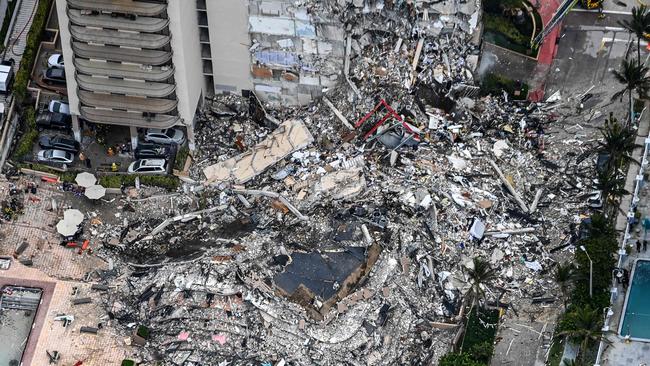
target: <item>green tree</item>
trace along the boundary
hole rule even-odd
[[[479,305],[479,300],[484,297],[485,293],[483,287],[489,282],[496,277],[496,270],[491,267],[488,261],[475,256],[472,263],[473,264],[472,268],[467,269],[467,273],[469,277],[469,281],[471,286],[471,291],[472,305],[475,306]]]
[[[567,305],[568,291],[574,276],[574,267],[572,263],[565,264],[558,264],[555,270],[554,274],[554,278],[555,282],[559,285],[565,309],[566,310]]]
[[[609,160],[605,170],[612,171],[623,168],[625,164],[632,162],[636,162],[632,156],[634,149],[641,146],[636,144],[636,133],[630,128],[619,123],[612,113],[599,130],[603,139],[598,141],[598,152],[609,154]]]
[[[630,111],[630,123],[633,121],[633,94],[636,90],[640,98],[644,98],[650,86],[650,77],[646,76],[648,72],[648,68],[644,66],[636,64],[623,59],[620,70],[612,70],[612,72],[619,83],[623,84],[625,87],[612,96],[612,100],[623,97],[626,93],[628,94]]]
[[[621,197],[630,193],[624,189],[625,181],[625,177],[617,172],[619,171],[605,171],[603,172],[599,172],[597,176],[597,181],[595,185],[596,189],[601,191],[602,198],[604,207],[604,211],[610,219],[614,217],[613,213],[615,213],[619,201]]]
[[[625,28],[630,32],[636,35],[637,39],[637,63],[640,67],[641,63],[641,40],[650,29],[650,15],[648,9],[645,5],[640,5],[642,6],[632,8],[632,17],[628,20],[619,21],[618,24]]]
[[[440,359],[439,366],[485,366],[485,364],[477,361],[473,359],[471,355],[467,353],[448,353]]]
[[[602,329],[602,318],[599,309],[593,309],[588,305],[583,307],[577,307],[567,314],[562,321],[561,326],[561,330],[558,334],[566,337],[579,344],[578,360],[583,360],[585,352],[592,342],[596,342],[600,341],[603,334]]]

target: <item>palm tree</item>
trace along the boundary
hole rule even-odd
[[[620,83],[626,85],[623,89],[617,92],[612,96],[612,100],[622,97],[625,93],[628,93],[630,109],[630,123],[632,122],[633,116],[633,92],[636,91],[642,99],[645,95],[650,87],[650,77],[646,76],[648,72],[648,68],[644,66],[635,64],[623,59],[620,70],[612,70],[615,77]]]
[[[611,214],[613,213],[608,211],[609,208],[617,208],[617,203],[622,196],[629,194],[629,192],[624,189],[625,182],[625,178],[616,171],[605,171],[598,173],[598,178],[595,187],[597,190],[601,191],[602,201],[603,199],[604,212],[608,218],[613,218],[616,216]]]
[[[602,340],[607,343],[607,339],[603,337],[602,324],[602,318],[598,309],[593,309],[588,305],[583,307],[579,307],[568,313],[561,323],[561,330],[558,334],[561,336],[566,336],[579,344],[578,360],[583,360],[584,353],[592,342],[597,342]]]
[[[491,267],[488,261],[485,260],[478,257],[473,257],[473,268],[468,269],[467,272],[471,286],[472,306],[478,305],[480,300],[485,294],[483,287],[486,284],[496,277],[496,270]]]
[[[632,16],[630,20],[626,20],[620,21],[617,23],[632,33],[636,34],[637,40],[637,46],[638,66],[642,65],[641,64],[641,60],[640,43],[641,39],[645,37],[645,33],[650,29],[650,15],[648,12],[648,8],[644,5],[640,5],[642,6],[632,8]]]
[[[630,128],[619,123],[617,119],[610,112],[610,117],[606,121],[603,127],[599,128],[603,140],[598,140],[598,152],[609,154],[609,161],[607,162],[606,171],[613,171],[622,168],[623,164],[636,161],[631,157],[634,149],[641,146],[636,143],[636,133]]]
[[[560,287],[565,309],[566,311],[567,303],[567,293],[573,279],[574,275],[573,270],[575,269],[571,263],[566,264],[558,264],[554,273],[554,279]]]

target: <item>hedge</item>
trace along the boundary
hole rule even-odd
[[[22,160],[27,155],[31,156],[33,151],[33,146],[39,136],[36,126],[36,113],[34,107],[30,106],[25,111],[23,115],[23,128],[24,132],[22,136],[21,136],[13,153],[14,160]]]
[[[13,93],[20,105],[24,102],[27,95],[27,86],[31,76],[31,71],[35,61],[46,24],[47,19],[52,0],[41,0],[38,4],[38,8],[35,13],[31,27],[27,36],[26,46],[22,58],[19,69],[16,75],[14,84]]]
[[[500,94],[505,90],[512,99],[521,100],[527,99],[529,87],[526,83],[520,82],[519,88],[517,82],[509,78],[491,73],[489,73],[482,77],[481,86],[481,92],[483,95],[494,94]],[[514,91],[519,91],[520,93],[517,97]]]
[[[475,361],[470,354],[466,353],[448,353],[439,360],[439,366],[486,366],[486,364],[479,362]]]
[[[105,176],[99,177],[99,184],[107,188],[120,188],[123,184],[126,186],[134,186],[136,177],[140,177],[140,183],[144,185],[156,186],[170,190],[175,190],[181,184],[178,178],[174,176],[138,175],[107,175]]]
[[[183,170],[186,161],[189,154],[189,149],[187,146],[183,146],[178,149],[176,155],[174,165],[174,169],[181,171]]]

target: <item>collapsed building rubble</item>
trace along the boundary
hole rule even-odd
[[[141,324],[152,330],[139,355],[143,361],[164,360],[176,365],[259,364],[285,362],[303,365],[360,365],[433,364],[449,350],[462,318],[463,300],[470,288],[465,269],[475,255],[488,259],[500,274],[488,291],[487,301],[504,304],[516,311],[541,298],[555,298],[556,287],[548,279],[558,251],[571,241],[570,227],[584,203],[574,197],[576,191],[590,188],[578,178],[592,160],[573,154],[546,132],[557,116],[548,113],[542,104],[509,101],[505,96],[479,96],[472,75],[479,55],[475,39],[479,8],[475,2],[339,2],[304,2],[309,11],[339,16],[348,33],[344,80],[325,92],[327,98],[303,108],[268,111],[268,118],[250,118],[251,99],[224,94],[207,103],[197,134],[198,151],[182,194],[127,198],[122,202],[124,225],[97,227],[96,235],[109,250],[120,252],[126,264],[99,278],[111,287],[102,297],[111,318],[128,333]]]

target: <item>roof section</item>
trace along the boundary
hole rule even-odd
[[[174,68],[170,66],[166,67],[145,67],[137,65],[98,61],[94,61],[76,58],[74,62],[77,72],[90,75],[122,78],[162,82],[173,76]]]
[[[85,42],[90,43],[108,44],[113,45],[129,47],[134,47],[146,49],[157,49],[167,45],[170,41],[170,37],[165,35],[133,32],[123,32],[114,30],[104,29],[87,28],[78,26],[71,26],[71,34],[74,39]]]
[[[103,94],[99,94],[81,90],[78,93],[80,101],[85,105],[98,108],[112,108],[131,111],[157,113],[161,114],[170,112],[175,109],[178,103],[177,100],[137,97],[117,95]]]
[[[166,4],[159,4],[126,0],[68,0],[68,5],[72,8],[84,10],[92,10],[115,13],[134,14],[140,16],[156,16],[162,14],[166,7]]]
[[[106,60],[120,62],[127,62],[148,65],[161,65],[170,61],[172,56],[171,52],[152,50],[142,50],[109,46],[99,46],[76,42],[72,45],[75,56],[85,58],[101,60]]]
[[[172,127],[178,123],[180,119],[176,116],[164,115],[157,115],[152,118],[146,118],[142,116],[142,113],[134,112],[128,112],[112,110],[98,109],[82,106],[80,111],[81,117],[91,122],[96,123],[121,125],[148,128],[168,128]]]
[[[162,31],[169,23],[168,19],[155,18],[149,17],[138,17],[134,20],[120,17],[113,17],[109,15],[81,15],[81,10],[68,9],[69,20],[74,24],[87,27],[96,27],[110,29],[117,29],[121,30],[142,32],[149,33],[154,33]]]
[[[157,98],[162,98],[171,95],[175,90],[175,85],[169,84],[150,82],[132,81],[128,80],[98,77],[94,77],[86,75],[77,74],[76,77],[79,87],[82,89],[94,92],[119,94],[137,96]]]

